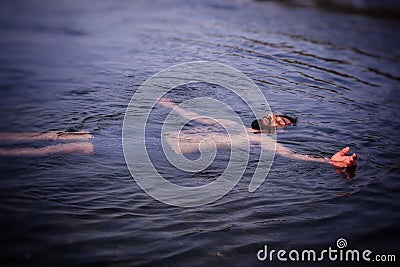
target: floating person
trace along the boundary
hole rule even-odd
[[[93,135],[87,132],[58,132],[38,133],[32,132],[30,133],[0,133],[0,142],[5,142],[38,141],[52,140],[53,141],[73,141],[75,142],[58,144],[37,148],[30,147],[16,148],[0,148],[0,156],[46,156],[56,154],[70,154],[74,153],[85,154],[92,154],[94,151],[94,147],[92,143],[87,141],[93,137]]]
[[[227,148],[231,147],[232,142],[250,142],[251,145],[257,145],[264,149],[271,149],[271,145],[265,145],[265,140],[271,144],[272,138],[266,135],[261,138],[262,133],[273,131],[274,129],[296,124],[296,119],[289,116],[278,116],[271,114],[261,119],[255,120],[251,123],[252,128],[246,128],[247,132],[256,134],[246,136],[239,134],[229,137],[227,134],[212,130],[219,126],[219,122],[215,120],[202,117],[195,113],[183,109],[178,106],[167,98],[163,98],[159,100],[158,104],[168,108],[172,108],[183,117],[190,120],[194,119],[203,124],[208,124],[208,127],[200,127],[190,130],[183,130],[178,133],[165,133],[164,137],[176,153],[189,153],[198,151],[200,143],[207,139],[212,139],[218,148]],[[94,136],[88,132],[50,132],[48,133],[0,133],[0,141],[24,141],[31,140],[76,141],[71,143],[65,143],[47,146],[39,148],[0,148],[0,156],[43,156],[57,154],[69,154],[73,153],[90,154],[94,153],[94,147],[92,143],[87,141]],[[330,158],[317,157],[308,155],[298,154],[277,142],[275,148],[279,155],[293,159],[300,160],[326,163],[339,168],[355,166],[357,157],[355,153],[351,155],[346,155],[350,149],[346,147],[336,153]],[[234,127],[243,127],[235,122],[224,120],[223,125],[231,124]]]
[[[193,112],[180,108],[168,98],[161,98],[158,103],[161,106],[173,109],[181,116],[187,119],[196,121],[204,125],[210,125],[207,127],[197,127],[197,129],[183,130],[179,132],[165,133],[163,136],[174,151],[178,154],[191,153],[199,150],[199,145],[206,139],[211,139],[215,145],[219,148],[230,148],[232,143],[248,142],[252,145],[257,145],[264,149],[271,149],[272,138],[267,135],[261,136],[264,133],[271,133],[273,130],[296,124],[297,119],[286,115],[278,116],[271,114],[261,119],[254,120],[251,125],[251,128],[246,128],[246,131],[255,134],[244,136],[246,135],[240,134],[229,136],[218,131],[212,131],[213,127],[216,129],[221,125],[225,125],[229,124],[234,127],[244,127],[234,121],[220,120],[219,121],[203,117]],[[276,143],[276,152],[280,155],[289,158],[299,160],[326,163],[339,168],[343,168],[355,166],[357,157],[355,153],[351,155],[345,155],[350,151],[350,147],[345,147],[329,158],[311,156],[296,153],[280,143]],[[264,143],[266,139],[269,144]]]

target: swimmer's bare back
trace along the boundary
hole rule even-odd
[[[46,156],[58,154],[70,154],[75,153],[88,155],[89,154],[93,154],[94,150],[93,144],[87,141],[94,136],[87,132],[51,132],[47,133],[0,133],[0,142],[11,141],[34,141],[51,140],[55,141],[60,140],[71,140],[79,142],[66,143],[47,146],[39,148],[34,148],[30,147],[24,148],[0,148],[0,156]]]

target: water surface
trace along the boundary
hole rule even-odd
[[[368,13],[289,5],[271,2],[235,1],[176,1],[170,3],[141,1],[68,1],[16,1],[1,3],[0,30],[0,132],[84,130],[94,133],[95,154],[91,155],[60,155],[37,158],[2,157],[0,161],[0,198],[2,259],[20,265],[150,265],[247,266],[257,264],[256,252],[266,244],[274,249],[321,248],[332,247],[340,236],[346,238],[351,247],[367,248],[377,253],[395,254],[398,250],[399,192],[399,96],[400,24],[396,17],[372,16]],[[250,194],[247,189],[257,160],[252,156],[247,173],[229,194],[210,205],[188,209],[169,206],[148,197],[131,178],[123,157],[121,138],[122,123],[126,108],[135,90],[153,74],[171,65],[194,60],[207,60],[227,64],[245,73],[260,87],[274,112],[294,114],[299,117],[298,125],[278,134],[279,141],[297,152],[319,156],[328,156],[347,145],[360,156],[353,179],[327,165],[295,161],[277,156],[266,180],[256,192]],[[207,96],[229,101],[249,124],[252,118],[242,103],[217,87],[202,84],[182,87],[169,93],[177,101],[196,96]],[[225,167],[228,154],[220,150],[216,161],[206,173],[188,176],[171,168],[166,170],[174,182],[189,185],[205,184],[219,176]],[[159,128],[168,110],[160,108],[152,117],[153,124],[149,126],[149,140],[157,140]],[[160,169],[169,167],[150,145]],[[48,144],[24,142],[12,146],[40,146]]]

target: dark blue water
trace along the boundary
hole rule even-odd
[[[350,247],[371,250],[376,253],[398,254],[399,236],[399,147],[400,25],[395,8],[385,16],[384,9],[372,6],[349,9],[248,1],[178,1],[173,2],[121,1],[15,1],[0,3],[0,132],[83,130],[94,133],[95,154],[91,155],[56,155],[44,157],[1,157],[0,164],[1,259],[9,264],[45,266],[64,265],[146,265],[249,266],[258,264],[256,253],[265,244],[274,249],[323,248],[334,245],[339,236],[347,239]],[[279,141],[297,152],[319,156],[329,156],[346,145],[359,155],[355,176],[351,178],[327,165],[296,161],[277,156],[267,178],[258,190],[250,194],[247,189],[256,160],[251,158],[247,174],[230,193],[214,203],[196,208],[179,208],[160,203],[143,192],[130,176],[123,155],[121,141],[122,124],[126,108],[135,90],[153,74],[171,65],[194,60],[208,60],[227,64],[245,73],[260,87],[274,112],[294,114],[299,117],[298,125],[278,134]],[[216,178],[227,164],[222,153],[209,173],[186,177],[170,168],[170,179],[198,186]],[[171,91],[174,98],[197,96],[196,90],[202,94],[222,99],[217,87],[202,85]],[[237,112],[244,114],[248,111],[237,102]],[[19,146],[40,146],[45,144],[26,142]]]

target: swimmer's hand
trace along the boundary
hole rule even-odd
[[[349,149],[351,148],[347,147],[345,148],[344,148],[335,154],[330,158],[329,164],[336,167],[341,168],[343,168],[351,166],[355,166],[356,164],[357,155],[354,153],[350,156],[346,156],[346,154],[351,150]]]
[[[176,104],[171,101],[171,99],[167,98],[160,98],[157,103],[157,104],[167,108],[171,108],[171,109],[177,106],[176,105]]]

